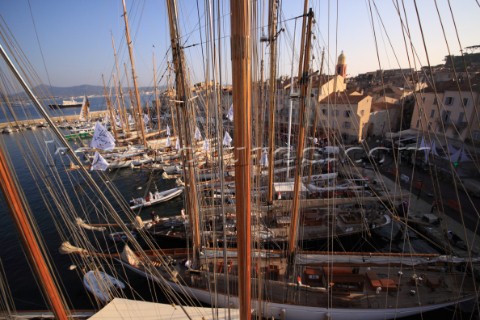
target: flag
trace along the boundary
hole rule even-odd
[[[228,110],[227,118],[231,121],[233,121],[233,115],[234,117],[233,108],[233,103],[230,107],[229,112]]]
[[[145,125],[146,125],[148,124],[150,120],[147,114],[143,114],[143,120]]]
[[[96,151],[94,157],[90,171],[97,170],[105,171],[107,169],[109,165],[107,161],[102,157],[98,151]]]
[[[201,140],[202,138],[202,136],[198,127],[196,127],[195,132],[194,138],[197,140]]]
[[[232,139],[228,132],[226,130],[223,141],[223,145],[229,147],[231,146]]]
[[[170,136],[171,134],[169,125],[167,123],[166,132],[167,136]]]
[[[115,140],[114,138],[108,130],[102,125],[98,122],[97,122],[95,126],[94,134],[91,142],[90,145],[91,148],[106,150],[112,150],[115,146]]]

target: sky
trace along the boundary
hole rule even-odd
[[[419,68],[428,64],[435,65],[440,64],[448,53],[459,55],[461,48],[480,44],[480,8],[477,0],[416,0],[404,0],[309,0],[315,15],[313,50],[314,59],[312,69],[320,69],[321,51],[325,49],[325,73],[333,73],[336,57],[343,51],[347,58],[347,74],[351,76],[379,69],[391,69],[403,67]],[[102,74],[109,84],[116,73],[112,42],[112,35],[116,46],[122,82],[127,85],[124,63],[130,75],[131,71],[125,39],[125,26],[122,14],[122,0],[5,0],[0,2],[0,14],[3,21],[2,34],[7,28],[37,73],[42,83],[63,87],[86,84],[102,86]],[[126,0],[138,82],[140,86],[153,86],[153,56],[155,56],[157,81],[162,85],[167,81],[167,60],[171,60],[170,41],[165,1],[153,0]],[[185,48],[185,52],[192,82],[204,81],[209,46],[200,46],[199,42],[206,40],[204,0],[178,0],[180,30]],[[278,65],[278,75],[290,75],[293,55],[298,60],[301,20],[294,18],[301,15],[303,10],[303,0],[281,0],[280,26],[286,30],[278,35],[279,56]],[[230,66],[229,41],[229,1],[220,0],[220,25],[222,29],[221,62],[224,82],[228,82]],[[266,33],[268,0],[258,2],[258,12],[265,12],[258,19],[255,31],[259,34]],[[258,47],[258,57],[264,57],[267,68],[270,51],[269,45],[263,44]],[[398,3],[401,7],[401,20],[395,7]],[[298,67],[294,59],[295,74]],[[0,43],[6,45],[3,36]],[[129,75],[128,82],[133,84]]]

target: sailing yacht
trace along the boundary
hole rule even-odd
[[[181,166],[174,167],[183,178],[186,215],[181,219],[191,241],[184,249],[147,251],[142,245],[156,249],[164,244],[155,242],[143,228],[136,228],[136,240],[128,223],[136,219],[128,203],[111,183],[118,173],[87,172],[71,148],[65,153],[69,158],[65,167],[62,161],[47,170],[33,160],[29,171],[47,185],[41,198],[49,205],[61,238],[85,245],[85,249],[69,248],[61,251],[73,253],[71,270],[87,270],[102,265],[109,273],[125,280],[131,279],[117,263],[149,280],[142,283],[151,294],[151,280],[161,287],[162,291],[178,308],[198,302],[210,305],[211,314],[226,313],[232,307],[240,309],[242,319],[250,318],[252,310],[257,317],[287,319],[391,319],[448,307],[457,311],[472,302],[478,306],[478,259],[474,244],[478,241],[465,225],[457,228],[454,219],[444,216],[435,227],[417,217],[418,210],[440,213],[444,210],[441,201],[435,209],[421,199],[412,193],[416,183],[395,162],[391,173],[378,167],[383,161],[376,161],[365,145],[355,146],[364,150],[367,167],[349,156],[332,160],[330,155],[347,153],[348,148],[341,134],[333,129],[322,132],[327,158],[323,159],[326,172],[319,172],[303,160],[311,160],[315,154],[302,150],[314,141],[304,124],[310,119],[315,122],[314,109],[307,106],[312,103],[311,56],[313,25],[313,10],[295,18],[305,20],[302,30],[301,60],[298,78],[289,82],[298,86],[298,94],[288,96],[298,99],[297,123],[294,127],[296,155],[283,158],[293,171],[293,181],[285,179],[274,166],[275,156],[261,161],[263,145],[279,145],[274,140],[264,141],[264,135],[275,140],[274,128],[267,128],[262,109],[253,106],[265,106],[264,81],[252,81],[252,52],[257,40],[252,30],[261,30],[251,25],[252,7],[249,1],[231,3],[232,101],[218,94],[217,71],[212,69],[213,85],[191,97],[183,45],[178,29],[176,3],[168,0],[169,22],[177,89],[168,101],[175,106],[170,114],[176,118]],[[339,250],[331,244],[343,234],[355,234],[368,242],[373,242],[373,232],[382,227],[387,229],[382,236],[389,242],[386,250],[355,251]],[[79,229],[75,219],[80,215],[90,221],[114,221],[122,230],[122,241],[113,244],[101,233],[112,226],[106,222],[101,229]],[[421,252],[407,249],[415,235],[432,239],[445,249],[441,252]],[[233,175],[222,140],[233,119]],[[319,237],[321,228],[327,246],[313,251],[302,250],[301,241]],[[227,237],[233,238],[238,248],[208,247],[213,241],[227,243]],[[208,54],[213,62],[220,53],[214,49],[214,35],[210,33]],[[273,28],[266,39],[270,46],[275,46],[280,33]],[[278,1],[272,1],[269,26],[275,24]],[[275,250],[257,244],[266,239],[276,245]],[[450,230],[451,243],[442,241],[443,230]],[[130,189],[138,177],[131,174],[125,189]],[[413,147],[409,152],[425,151],[426,146]],[[395,160],[403,150],[389,151]],[[220,201],[207,206],[207,200],[220,197]],[[330,105],[325,116],[330,117],[335,108]],[[214,19],[208,19],[207,27],[213,30]],[[201,139],[194,143],[198,124]],[[71,161],[79,170],[66,170]],[[210,232],[221,223],[223,232]],[[275,225],[261,225],[266,220],[275,220]],[[144,134],[140,131],[134,140],[143,140]],[[235,197],[231,203],[225,199],[233,193]],[[60,133],[56,138],[68,146]],[[464,245],[453,237],[463,237]],[[63,183],[71,185],[68,193]],[[266,164],[271,173],[264,174]],[[393,246],[395,240],[404,246]],[[337,69],[345,75],[345,67]],[[353,129],[344,124],[343,129]],[[354,113],[345,113],[352,118]]]

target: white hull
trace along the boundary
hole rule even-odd
[[[143,207],[151,206],[155,204],[168,201],[180,195],[183,191],[183,187],[177,187],[179,188],[175,188],[168,190],[160,192],[156,192],[151,200],[148,201],[143,198],[135,199],[133,201],[134,205],[130,206],[132,210]],[[140,203],[135,203],[138,202]]]
[[[261,317],[290,320],[317,320],[326,319],[333,320],[380,320],[393,319],[415,315],[430,311],[452,306],[459,303],[470,301],[474,297],[467,297],[449,302],[438,304],[419,306],[404,308],[373,308],[369,309],[339,308],[311,307],[292,304],[284,304],[269,302],[262,302],[252,301],[251,307],[254,311],[261,310]],[[218,293],[214,295],[210,292],[203,290],[181,285],[177,283],[166,281],[169,286],[177,292],[181,294],[187,294],[193,297],[200,302],[212,305],[216,303],[216,307],[227,307],[239,308],[239,299],[235,296],[228,296],[224,294]],[[160,283],[165,282],[150,274],[146,273],[128,264],[122,262],[123,265],[136,273],[144,276]]]

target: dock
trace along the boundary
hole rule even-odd
[[[44,118],[39,118],[37,119],[32,119],[7,122],[0,123],[0,131],[7,127],[16,128],[18,129],[34,125],[41,125],[47,122]],[[78,121],[80,115],[65,115],[61,116],[51,117],[54,122],[58,124],[65,122],[73,122]],[[102,118],[106,115],[107,111],[103,110],[104,111],[90,111],[90,118],[93,119]]]

